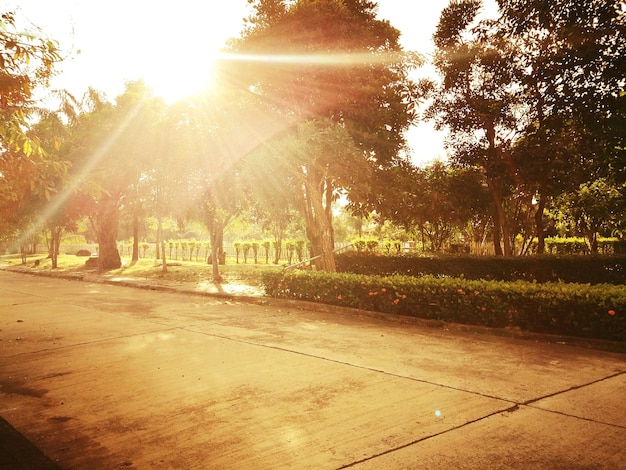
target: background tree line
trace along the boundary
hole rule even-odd
[[[435,252],[459,240],[479,244],[488,239],[497,255],[523,254],[535,237],[541,254],[549,234],[586,235],[592,252],[597,250],[597,234],[622,236],[624,229],[624,175],[626,12],[621,1],[499,1],[499,19],[477,21],[481,3],[476,0],[453,1],[443,10],[434,38],[436,49],[434,62],[442,80],[409,78],[424,59],[399,47],[399,31],[376,17],[376,3],[353,0],[297,1],[257,0],[240,36],[229,44],[230,60],[221,61],[213,88],[168,106],[140,81],[126,83],[126,90],[112,102],[94,89],[81,98],[57,92],[53,107],[38,109],[31,102],[33,88],[45,86],[59,58],[56,43],[14,31],[12,14],[3,14],[2,51],[2,145],[0,149],[0,207],[2,237],[27,239],[29,234],[45,229],[57,250],[62,233],[73,231],[79,221],[88,219],[99,243],[99,261],[102,271],[121,266],[117,242],[121,216],[130,218],[135,242],[133,258],[138,257],[141,221],[154,216],[162,267],[167,270],[164,220],[201,221],[209,232],[214,279],[219,279],[219,263],[223,258],[224,231],[243,215],[268,228],[280,239],[294,217],[300,218],[318,269],[334,270],[335,227],[333,210],[339,197],[359,220],[373,214],[382,228],[386,221],[415,233]],[[449,161],[424,167],[413,166],[404,132],[420,119],[431,119],[448,132]],[[249,60],[274,55],[273,61]]]

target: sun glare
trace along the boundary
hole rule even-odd
[[[161,97],[165,102],[170,104],[205,89],[211,85],[213,73],[213,69],[217,55],[217,53],[213,53],[200,58],[191,55],[188,57],[179,57],[175,64],[170,64],[166,69],[156,68],[150,68],[146,70],[143,77],[147,85],[151,87],[156,95]]]
[[[247,14],[247,0],[231,0],[221,3],[217,12],[215,6],[192,0],[178,0],[175,5],[165,2],[130,2],[126,0],[110,0],[100,8],[94,9],[90,2],[79,2],[75,0],[30,0],[26,2],[9,0],[9,6],[14,4],[26,26],[35,25],[48,36],[58,41],[65,60],[58,66],[59,73],[52,84],[56,88],[64,88],[80,97],[89,87],[105,93],[110,100],[124,91],[125,82],[141,79],[167,102],[173,102],[205,88],[211,80],[213,66],[218,50],[222,49],[230,38],[238,37],[243,26],[243,19]]]

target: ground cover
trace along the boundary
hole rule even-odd
[[[118,269],[107,271],[104,275],[112,277],[125,277],[146,280],[181,282],[188,283],[205,282],[212,277],[212,267],[205,262],[185,261],[173,261],[167,265],[167,273],[163,272],[161,264],[153,259],[141,259],[134,264],[128,259],[123,258],[123,266]],[[260,264],[238,264],[233,261],[219,267],[225,283],[240,283],[257,287],[261,285],[261,273],[268,270],[281,271],[283,266]],[[29,256],[24,266],[19,255],[9,255],[0,257],[0,263],[6,266],[18,267],[22,266],[26,269],[37,271],[52,271],[51,260],[43,254]],[[58,268],[53,272],[72,274],[97,274],[97,269],[85,265],[87,258],[68,254],[60,254],[58,260]]]

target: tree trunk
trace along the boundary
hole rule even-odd
[[[315,261],[316,269],[321,271],[336,272],[336,267],[334,255],[334,249],[332,223],[332,219],[328,218],[329,211],[327,211],[323,204],[324,191],[318,189],[319,185],[311,182],[307,174],[307,178],[304,184],[304,215],[307,235],[311,243],[312,255],[318,257]]]
[[[162,272],[167,274],[167,262],[165,252],[165,248],[164,244],[163,235],[162,219],[159,214],[157,217],[157,237],[156,244],[155,248],[158,256],[159,252],[159,246],[162,257]]]
[[[220,282],[223,280],[219,272],[219,251],[220,247],[219,242],[219,237],[216,229],[212,229],[210,232],[211,249],[210,262],[212,266],[212,278],[214,282]]]
[[[99,263],[99,271],[101,272],[121,268],[121,260],[117,246],[117,236],[119,221],[119,214],[117,206],[110,198],[102,201],[94,223],[93,223],[96,234],[99,247],[99,253],[98,257]]]
[[[512,256],[512,249],[510,233],[506,219],[506,214],[504,208],[504,203],[498,183],[491,178],[487,178],[488,187],[492,195],[494,212],[494,248],[496,256]],[[500,245],[500,239],[503,243],[504,247],[504,253]]]
[[[133,237],[132,254],[131,263],[136,263],[139,259],[139,218],[137,214],[133,214],[133,222],[132,227],[133,233]]]
[[[506,218],[503,201],[502,191],[497,178],[487,172],[486,180],[494,202],[494,249],[497,255],[502,255],[502,251],[500,246],[500,237],[503,243],[505,256],[511,256],[513,252],[510,233]],[[484,128],[489,145],[488,151],[489,159],[495,162],[500,157],[500,150],[496,145],[496,130],[493,121],[487,121]]]
[[[536,232],[538,242],[537,245],[537,254],[541,255],[545,253],[545,235],[544,212],[546,204],[546,197],[541,197],[541,195],[537,206],[537,210],[534,216],[535,220]]]
[[[223,249],[223,238],[224,230],[227,220],[218,220],[214,212],[209,211],[206,225],[209,230],[210,237],[211,253],[208,261],[212,266],[212,280],[217,283],[224,281],[219,272],[219,264],[225,264],[225,253]]]
[[[492,234],[494,248],[494,252],[495,256],[503,256],[503,253],[501,243],[501,230],[500,221],[494,204],[492,207],[493,217],[492,215],[493,225],[493,236]]]
[[[55,227],[50,230],[51,234],[49,254],[51,259],[52,269],[58,269],[58,256],[60,249],[60,245],[62,230],[60,227]]]

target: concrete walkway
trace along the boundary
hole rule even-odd
[[[542,342],[431,328],[381,315],[304,307],[299,304],[257,298],[249,301],[139,289],[93,282],[80,282],[0,271],[0,417],[0,468],[39,468],[84,469],[337,468],[512,469],[626,469],[626,355]],[[5,444],[9,436],[21,450]]]

